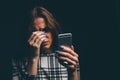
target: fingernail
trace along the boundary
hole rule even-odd
[[[57,50],[53,51],[56,53],[59,53],[59,51]]]
[[[60,51],[56,50],[53,52],[55,52],[55,56],[58,57],[59,56],[58,52]]]
[[[46,38],[46,35],[43,36]]]
[[[64,45],[63,47],[61,44],[60,49],[64,49]]]
[[[47,36],[45,32],[44,34],[46,36]]]

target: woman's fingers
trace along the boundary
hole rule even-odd
[[[64,51],[71,54],[72,55],[78,57],[78,54],[74,52],[71,48],[65,46],[61,46],[59,47],[63,50],[61,51]]]
[[[75,51],[74,53],[74,47],[72,45],[71,48],[70,48],[66,46],[60,46],[60,51],[58,51],[56,52],[60,55],[58,57],[59,61],[66,62],[69,64],[60,63],[71,69],[75,69],[77,65],[78,61],[78,55]]]
[[[74,46],[72,44],[71,48],[74,52]]]
[[[36,31],[37,32],[33,32],[33,33],[29,39],[28,41],[31,46],[35,46],[36,47],[40,46],[41,43],[43,43],[41,42],[47,38],[45,38],[46,34],[45,36],[44,32]]]
[[[39,47],[42,42],[46,39],[45,35],[40,36],[36,41],[35,44]]]
[[[78,62],[78,57],[74,56],[69,53],[61,51],[59,51],[59,55],[62,56],[66,57],[76,62]]]
[[[66,57],[60,56],[59,59],[67,62],[70,64],[75,65],[76,65],[78,64],[74,61]]]
[[[34,40],[37,36],[44,35],[44,32],[36,31],[34,32],[33,32],[28,41]]]
[[[73,65],[67,65],[67,67],[71,69],[75,69],[77,67]]]
[[[32,40],[33,39],[35,35],[38,31],[34,32],[32,32],[32,34],[29,39],[28,42]]]
[[[39,44],[39,42],[41,42],[45,39],[45,35],[40,35],[42,36],[39,36],[36,38],[34,42],[37,44]]]

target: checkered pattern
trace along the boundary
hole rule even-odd
[[[13,71],[12,69],[13,73],[12,71],[13,75],[13,80],[68,80],[68,76],[66,67],[62,66],[59,62],[57,58],[56,58],[54,53],[52,54],[41,54],[41,56],[39,60],[38,67],[38,72],[36,76],[32,76],[32,78],[26,71],[28,62],[27,64],[28,61],[27,58],[16,60],[18,59],[14,59],[12,60],[13,66]],[[79,69],[78,67],[78,71],[79,73]]]

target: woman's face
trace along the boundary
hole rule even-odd
[[[34,22],[35,27],[38,32],[39,29],[39,31],[46,28],[46,23],[44,18],[40,17],[39,17],[35,19]],[[48,31],[44,33],[46,33],[46,38],[42,43],[42,47],[45,49],[49,49],[52,43],[52,33]]]

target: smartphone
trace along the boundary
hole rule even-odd
[[[64,34],[59,34],[58,37],[58,50],[60,50],[60,46],[63,45],[64,46],[71,47],[72,45],[72,33],[62,33]],[[65,66],[66,65],[68,65],[68,62],[64,61],[59,61],[61,64]]]
[[[58,37],[58,46],[64,45],[63,46],[71,47],[72,43],[72,33],[62,33],[64,34],[59,34]]]

